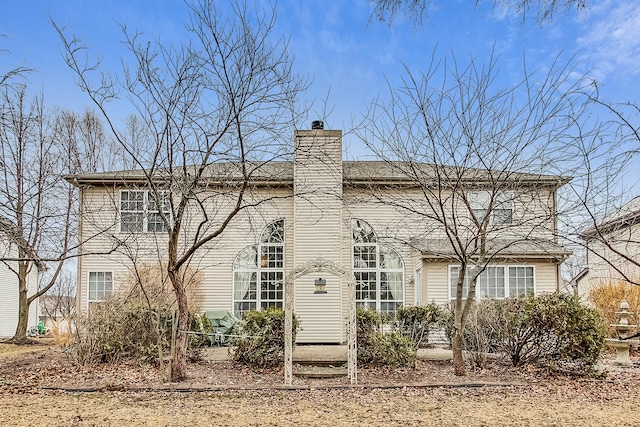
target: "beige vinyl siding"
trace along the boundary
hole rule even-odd
[[[377,216],[379,209],[391,209],[394,215],[386,224],[389,237],[405,237],[409,234],[415,237],[432,240],[446,239],[443,226],[437,221],[431,218],[431,209],[424,196],[419,190],[414,188],[382,189],[360,188],[345,190],[345,207],[353,206],[357,208],[364,208],[370,211],[370,215]],[[554,240],[555,220],[553,215],[554,203],[554,191],[548,187],[532,188],[526,187],[513,192],[513,210],[512,225],[499,227],[488,232],[491,239],[527,238],[533,236],[550,240]],[[465,229],[474,233],[473,227],[468,227],[471,223],[469,209],[459,202],[453,211],[449,205],[444,207],[450,219],[454,218],[461,226],[458,231],[460,237],[464,238]],[[443,191],[443,198],[450,198],[451,192]],[[372,195],[371,191],[376,191],[377,198]],[[430,202],[437,206],[435,199]],[[382,199],[388,203],[382,202],[377,199]]]
[[[296,131],[296,156],[294,185],[293,268],[321,257],[335,263],[341,263],[342,185],[342,162],[341,131]],[[295,340],[300,343],[343,342],[345,338],[341,289],[347,286],[339,277],[323,272],[304,276],[295,281],[295,299],[294,310],[302,328]],[[321,295],[314,294],[313,280],[320,277],[327,278],[327,294]]]
[[[265,227],[276,220],[284,219],[285,224],[284,264],[285,274],[292,264],[292,241],[293,229],[292,202],[289,191],[281,190],[277,191],[270,191],[270,195],[277,195],[284,198],[277,203],[265,203],[250,212],[245,212],[236,217],[220,237],[197,253],[191,266],[203,271],[203,282],[201,286],[202,298],[202,311],[213,310],[222,310],[233,311],[233,263],[238,253],[247,246],[256,245]]]
[[[588,275],[579,284],[579,294],[586,297],[592,287],[605,283],[623,281],[625,276],[632,280],[640,280],[640,267],[626,259],[612,250],[600,240],[592,239],[587,242],[590,251],[587,255],[588,265]],[[624,254],[637,262],[640,258],[640,224],[634,224],[619,230],[607,233],[604,237],[609,245],[616,251]]]
[[[423,274],[425,286],[423,293],[423,302],[428,303],[434,303],[444,305],[449,305],[449,296],[448,292],[449,281],[448,264],[442,263],[435,263],[425,262],[423,265]]]
[[[201,310],[233,310],[233,287],[232,264],[237,253],[246,246],[256,244],[261,233],[266,225],[278,219],[285,218],[285,234],[287,241],[285,245],[285,268],[292,264],[291,237],[293,203],[290,197],[291,190],[283,189],[269,189],[256,194],[246,196],[256,199],[278,197],[277,202],[265,202],[250,211],[244,211],[237,215],[220,237],[202,247],[193,258],[188,267],[202,272],[202,281],[199,292],[202,296]],[[113,254],[105,255],[98,254],[113,246],[113,240],[106,234],[90,240],[83,245],[84,256],[79,260],[79,284],[78,299],[79,307],[83,310],[87,308],[87,280],[89,271],[112,271],[114,275],[114,289],[119,289],[130,277],[133,266],[132,257],[139,264],[157,264],[166,258],[167,240],[165,233],[119,233],[117,203],[114,203],[114,194],[118,194],[119,189],[92,187],[83,190],[83,207],[86,214],[83,218],[83,235],[85,239],[99,232],[102,226],[113,235],[126,241],[126,246],[119,247]],[[185,217],[182,243],[189,243],[183,239],[191,238],[200,218],[198,214]],[[221,203],[225,206],[211,204],[207,206],[208,213],[217,213],[218,222],[222,221],[232,206],[228,203]]]
[[[556,263],[548,262],[541,262],[537,263],[528,263],[529,265],[533,265],[535,269],[535,294],[555,292],[558,290],[558,272]]]

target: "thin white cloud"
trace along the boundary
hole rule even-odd
[[[583,24],[586,30],[585,34],[577,39],[577,44],[585,56],[594,67],[595,76],[600,80],[604,80],[609,76],[624,78],[640,74],[640,3],[636,0],[619,0],[617,1],[607,1],[590,11],[587,18]]]

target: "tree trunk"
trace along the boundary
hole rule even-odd
[[[187,297],[180,273],[177,271],[170,269],[169,276],[173,286],[177,300],[178,308],[177,332],[174,351],[171,365],[171,380],[175,382],[186,380],[187,349],[188,351],[188,336],[186,332],[190,329],[190,320]]]
[[[10,341],[15,343],[26,342],[28,341],[27,336],[27,331],[29,311],[29,305],[27,293],[28,292],[27,283],[27,267],[24,262],[19,262],[18,271],[18,321],[15,333],[13,337]]]
[[[455,327],[452,342],[453,359],[454,373],[457,376],[465,376],[466,372],[463,355],[463,342],[462,338],[463,334],[461,328]]]
[[[462,376],[466,375],[466,372],[463,355],[463,333],[464,329],[463,322],[463,311],[461,308],[461,304],[456,304],[456,308],[454,314],[454,328],[452,340],[453,364],[455,376]]]

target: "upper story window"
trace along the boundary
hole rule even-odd
[[[502,265],[488,265],[478,277],[476,283],[476,295],[477,299],[483,299],[487,298],[496,299],[501,299],[509,297],[520,297],[533,295],[535,291],[534,284],[534,267],[523,265],[506,266]],[[450,266],[449,272],[450,282],[450,299],[455,299],[457,284],[460,272],[460,266]],[[463,283],[463,298],[467,298],[471,276],[471,268],[468,266]]]
[[[146,190],[124,190],[120,192],[120,232],[167,232],[167,225],[163,218],[170,218],[170,201],[168,192],[157,192],[158,201],[153,194]]]
[[[487,214],[491,214],[490,225],[508,225],[512,223],[513,213],[513,195],[509,192],[496,192],[493,199],[493,204],[491,199],[492,193],[488,191],[472,191],[468,193],[468,200],[473,214],[479,222],[483,221]]]
[[[356,306],[369,309],[374,309],[378,311],[394,313],[403,304],[404,292],[404,263],[399,254],[393,249],[379,244],[373,228],[365,221],[355,218],[352,222],[353,254],[353,270],[356,280]]]
[[[283,308],[284,274],[284,220],[279,220],[270,224],[263,230],[258,244],[249,246],[241,250],[237,255],[233,264],[233,282],[234,289],[233,300],[234,314],[242,319],[244,313],[248,311],[265,309],[269,307]]]

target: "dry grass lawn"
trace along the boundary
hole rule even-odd
[[[49,347],[42,345],[26,345],[28,346],[11,344],[0,343],[0,358],[20,355],[20,354],[32,352],[37,351],[44,351]]]
[[[174,385],[161,383],[156,368],[124,363],[117,366],[100,365],[88,370],[79,370],[70,364],[62,352],[54,347],[36,350],[32,347],[23,352],[0,347],[5,356],[0,358],[0,426],[15,426],[282,426],[296,425],[309,426],[582,426],[640,425],[640,362],[637,358],[633,368],[619,368],[610,365],[611,356],[605,361],[608,377],[599,380],[572,378],[533,368],[516,370],[505,366],[492,367],[460,379],[452,376],[450,362],[420,362],[415,370],[360,369],[359,378],[364,387],[352,388],[343,380],[320,380],[296,379],[296,384],[307,390],[281,390],[282,372],[257,372],[235,366],[228,362],[201,362],[190,365],[188,386],[192,391],[177,391]],[[460,387],[465,383],[490,383],[513,384],[494,387]],[[70,390],[92,388],[112,391],[80,392]],[[374,384],[396,385],[394,388],[376,388]],[[428,386],[445,383],[454,384],[458,387]],[[209,391],[216,385],[222,385],[221,391]],[[403,387],[402,383],[417,385]]]

